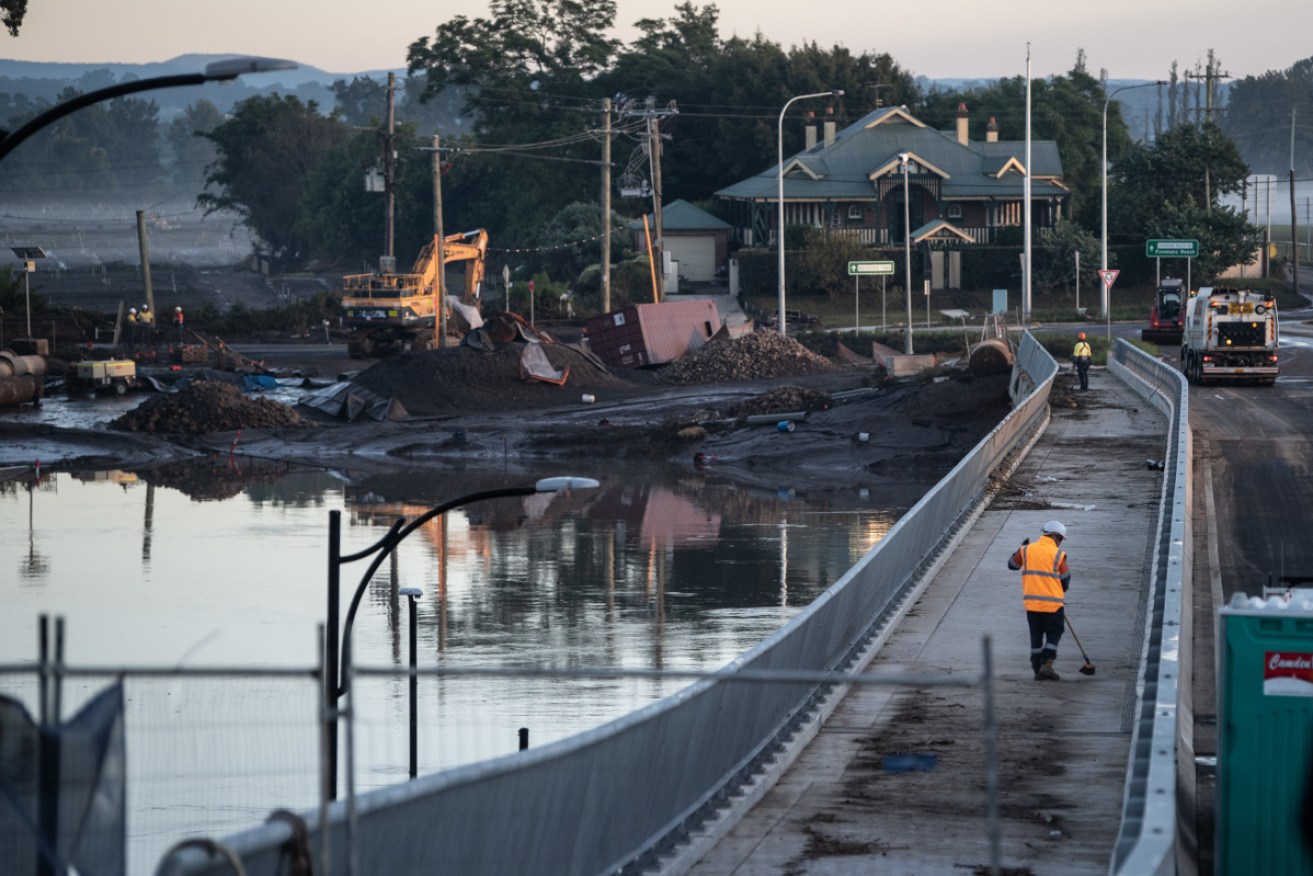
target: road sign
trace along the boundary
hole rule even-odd
[[[1102,281],[1107,289],[1110,290],[1119,275],[1119,269],[1107,269],[1098,271]]]
[[[874,276],[891,275],[895,273],[895,261],[849,261],[848,266],[848,275],[870,275]]]
[[[1199,241],[1194,239],[1147,239],[1146,244],[1146,257],[1195,258],[1199,256]]]

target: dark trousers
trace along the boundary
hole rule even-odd
[[[1026,612],[1031,644],[1030,660],[1032,669],[1037,671],[1045,661],[1056,659],[1059,641],[1063,633],[1065,616],[1062,608],[1055,612],[1042,612],[1030,611]]]
[[[1081,390],[1088,390],[1088,378],[1089,362],[1076,362],[1076,369],[1079,379],[1079,385]]]

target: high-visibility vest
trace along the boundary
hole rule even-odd
[[[1092,351],[1090,345],[1085,341],[1078,341],[1074,347],[1073,358],[1090,358],[1092,355]]]
[[[1065,554],[1053,539],[1045,537],[1021,548],[1023,558],[1022,571],[1023,599],[1026,610],[1047,613],[1055,612],[1063,608],[1065,595],[1062,586],[1062,574],[1061,569],[1065,559]]]

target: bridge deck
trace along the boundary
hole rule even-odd
[[[1164,456],[1165,418],[1104,370],[1095,370],[1077,409],[1054,405],[1052,422],[1004,489],[963,539],[869,667],[871,672],[905,670],[937,674],[978,672],[982,635],[992,636],[999,743],[1003,866],[1012,872],[1106,874],[1119,825],[1131,734],[1136,669],[1144,637],[1143,589],[1148,576],[1162,474],[1145,463]],[[906,689],[867,686],[853,689],[780,781],[688,871],[699,876],[761,876],[765,874],[988,873],[989,861],[980,693],[953,688]],[[1033,681],[1019,575],[1006,569],[1007,558],[1026,537],[1037,538],[1043,521],[1056,517],[1066,523],[1072,580],[1066,612],[1097,671],[1092,677],[1077,673],[1083,661],[1069,631],[1060,642],[1059,683]],[[934,755],[934,770],[897,772],[886,769],[882,758],[898,754]],[[1070,377],[1059,375],[1058,388],[1071,386]]]

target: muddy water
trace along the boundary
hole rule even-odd
[[[458,509],[416,531],[365,585],[354,634],[355,662],[367,666],[405,666],[408,660],[406,587],[423,589],[416,605],[420,666],[715,668],[757,643],[840,576],[885,533],[897,515],[863,495],[831,494],[822,502],[785,490],[745,489],[717,481],[713,471],[639,469],[606,474],[599,490],[493,501]],[[360,551],[382,537],[394,520],[473,491],[508,485],[500,476],[412,470],[361,478],[241,461],[138,475],[124,472],[61,473],[0,483],[0,665],[34,660],[38,614],[65,618],[67,662],[82,667],[313,667],[318,626],[325,618],[328,512],[341,510],[343,551]],[[187,832],[218,836],[260,823],[272,808],[314,806],[316,789],[315,686],[309,679],[238,678],[129,680],[127,709],[131,872],[150,872],[163,849]],[[419,773],[515,752],[521,727],[534,747],[610,720],[679,689],[686,681],[520,678],[423,678],[419,685]],[[356,681],[356,776],[362,790],[406,779],[409,685],[399,678],[362,677]],[[35,684],[25,676],[0,673],[0,689],[35,709]],[[70,681],[64,717],[107,679]],[[365,570],[363,561],[343,570],[343,613]]]

